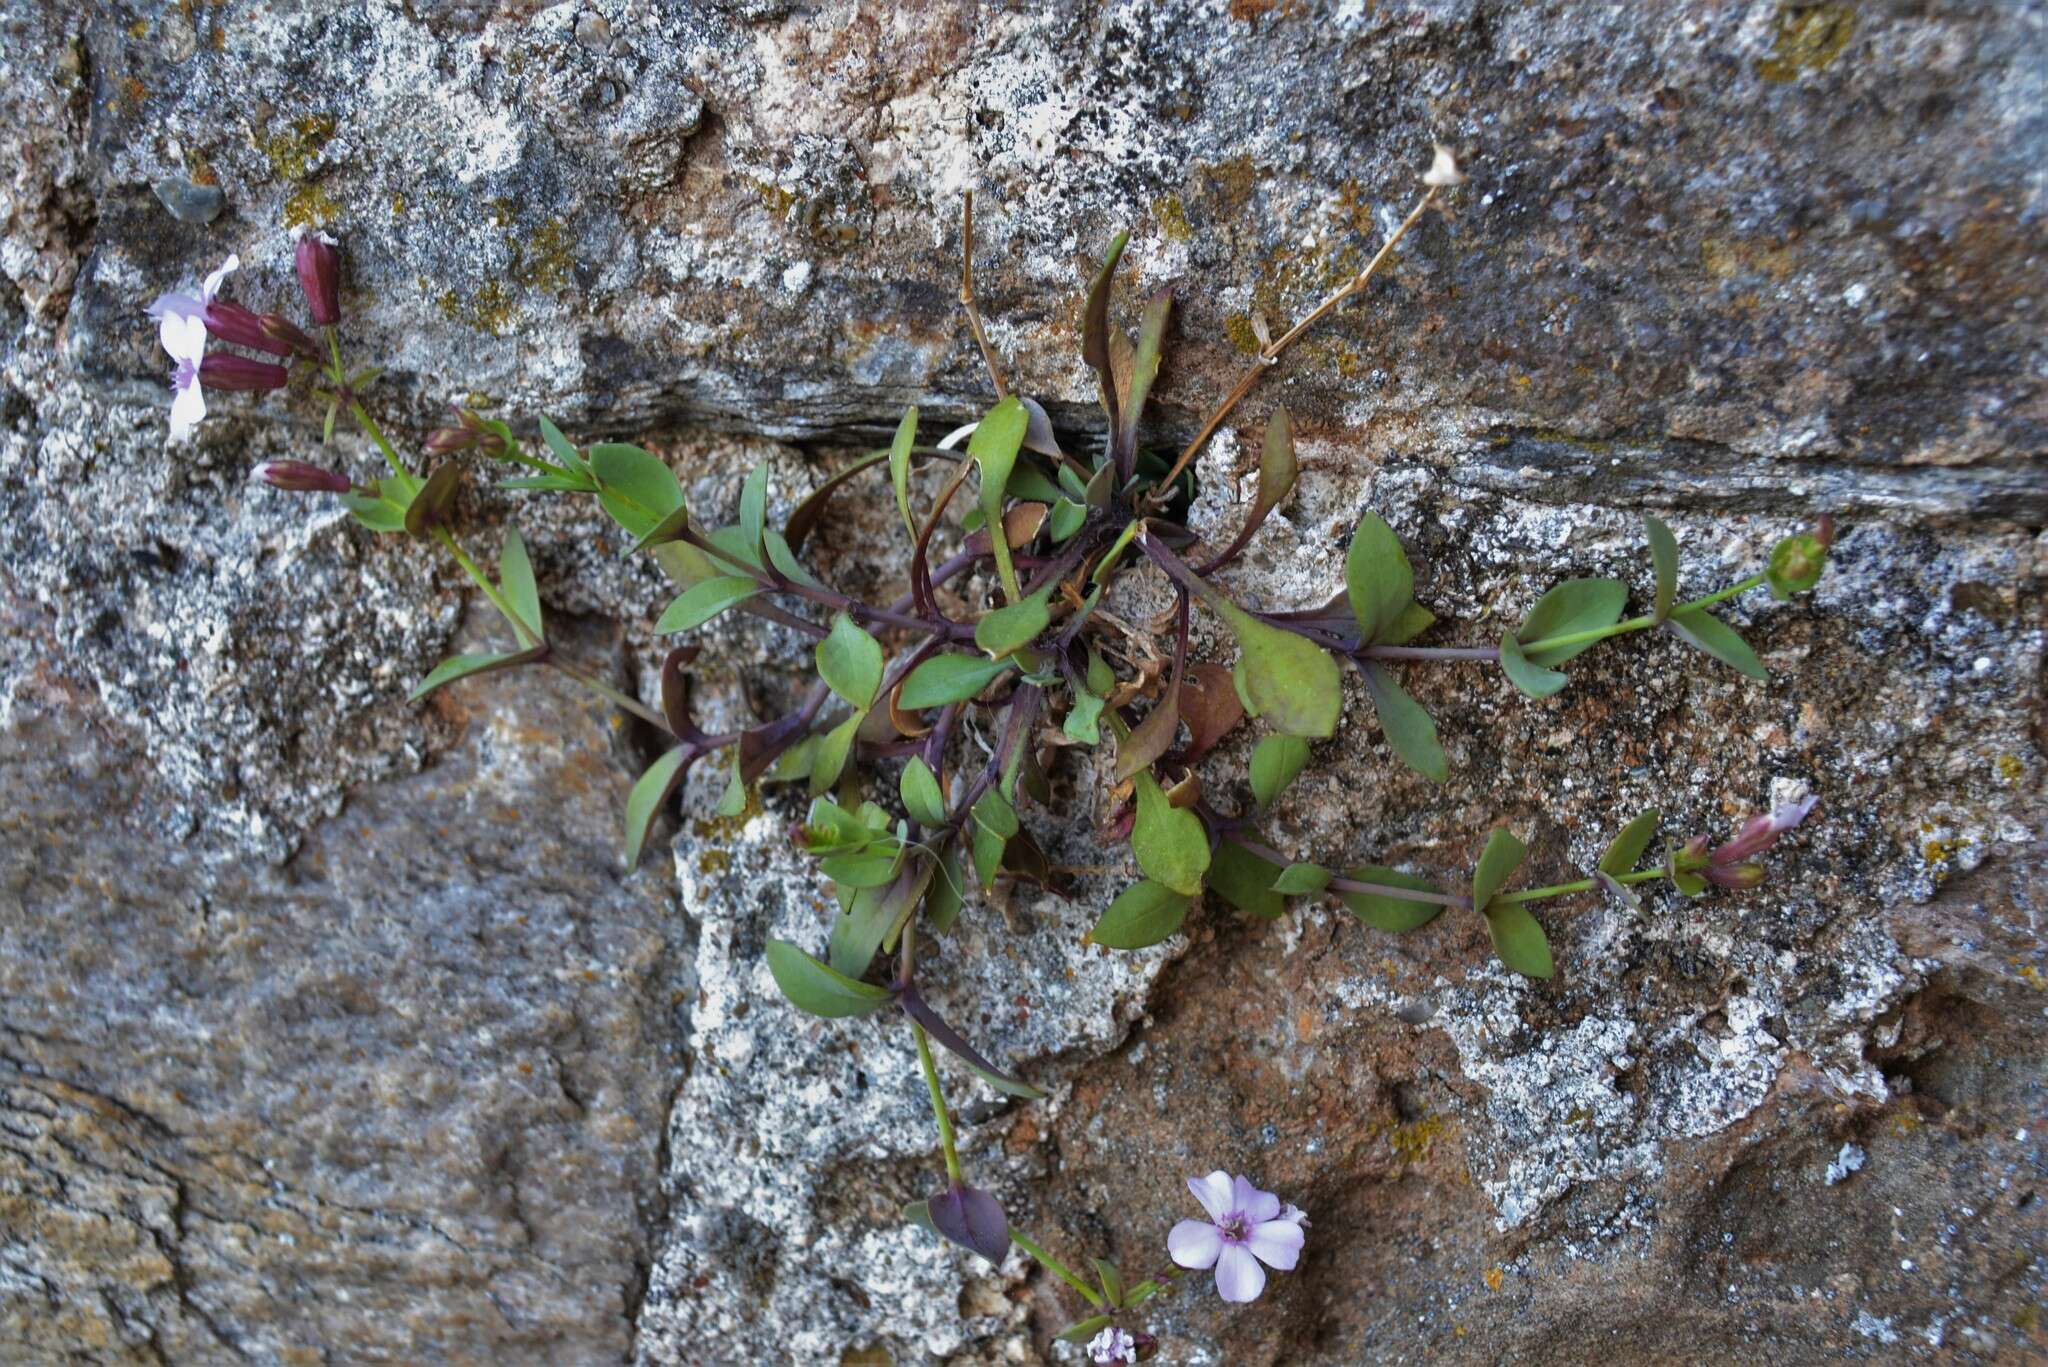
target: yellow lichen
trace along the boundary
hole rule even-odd
[[[1235,348],[1247,354],[1256,355],[1261,349],[1261,345],[1249,315],[1236,314],[1226,319],[1224,326],[1225,336]]]
[[[492,336],[502,336],[509,332],[517,312],[509,294],[498,281],[490,281],[465,300],[452,289],[443,292],[436,303],[446,318]]]
[[[1838,58],[1852,37],[1857,19],[1854,4],[1835,2],[1818,4],[1784,3],[1775,15],[1772,54],[1757,61],[1757,75],[1766,81],[1783,82],[1793,81],[1803,74],[1822,70]]]
[[[548,219],[526,235],[523,242],[513,243],[512,276],[519,284],[546,292],[556,291],[568,283],[574,263],[571,237],[566,225],[561,219]]]
[[[1192,229],[1186,217],[1183,204],[1179,196],[1170,193],[1155,200],[1152,205],[1152,213],[1166,239],[1175,242],[1188,241],[1192,236]]]
[[[1497,1266],[1488,1270],[1484,1275],[1484,1280],[1489,1290],[1496,1292],[1501,1290],[1504,1280],[1504,1269]]]
[[[2024,767],[2018,756],[2008,753],[1999,756],[1995,763],[1996,772],[2003,781],[2010,784],[2017,784],[2024,773]]]
[[[257,146],[269,161],[274,174],[285,181],[302,182],[311,174],[318,156],[337,131],[336,119],[326,113],[301,116],[277,132],[266,130],[258,136]]]
[[[283,222],[288,228],[302,225],[321,226],[334,220],[340,214],[339,206],[318,184],[301,185],[287,197],[283,206]]]

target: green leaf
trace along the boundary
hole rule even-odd
[[[1448,776],[1448,764],[1433,722],[1424,708],[1402,689],[1388,670],[1379,663],[1367,661],[1362,667],[1362,675],[1391,748],[1402,761],[1417,772],[1437,783],[1444,783]]]
[[[625,809],[625,863],[629,870],[636,866],[643,845],[654,820],[679,781],[686,763],[693,752],[688,747],[679,747],[665,752],[646,769],[630,790]]]
[[[882,886],[894,878],[901,864],[902,847],[892,842],[878,842],[863,849],[829,856],[819,861],[819,872],[833,883],[852,888],[862,889]]]
[[[911,512],[908,483],[911,453],[914,446],[918,419],[918,409],[914,405],[908,408],[893,437],[888,460],[891,482],[898,508],[911,541],[916,541],[918,530]]]
[[[525,546],[515,527],[507,526],[499,566],[502,592],[532,640],[538,642],[543,636],[543,619],[536,581]]]
[[[813,853],[863,846],[873,838],[875,832],[856,815],[828,798],[818,797],[811,802],[805,821],[805,836],[808,847]]]
[[[1157,1294],[1162,1289],[1161,1284],[1151,1279],[1147,1279],[1129,1288],[1125,1301],[1126,1308],[1136,1308]]]
[[[1383,931],[1399,933],[1418,928],[1434,920],[1444,909],[1441,904],[1417,901],[1384,894],[1353,891],[1338,891],[1339,900],[1363,923]],[[1436,892],[1434,885],[1420,877],[1381,866],[1361,865],[1345,870],[1342,876],[1350,881],[1402,888],[1423,892]]]
[[[810,776],[810,790],[813,796],[823,795],[837,783],[849,756],[866,713],[866,709],[856,709],[852,714],[820,738],[814,751]]]
[[[887,936],[901,906],[899,894],[904,885],[899,878],[855,890],[834,923],[828,946],[828,963],[837,972],[856,978],[865,972]]]
[[[1100,745],[1099,719],[1107,699],[1081,689],[1074,692],[1069,710],[1063,722],[1063,731],[1067,736],[1091,746]]]
[[[743,543],[757,562],[760,557],[766,523],[766,494],[769,471],[765,464],[758,465],[751,470],[743,483],[739,499],[738,522]]]
[[[985,614],[975,626],[975,643],[992,657],[1000,659],[1029,644],[1045,629],[1050,620],[1049,599],[1054,585],[1048,585],[1037,593]]]
[[[575,472],[588,472],[587,464],[577,449],[547,417],[543,416],[538,419],[538,425],[544,442],[565,469]]]
[[[1021,456],[1014,467],[1006,486],[1006,495],[1013,499],[1041,502],[1049,505],[1062,496],[1060,488],[1040,470],[1035,462]]]
[[[770,940],[763,951],[773,977],[785,997],[801,1010],[820,1017],[844,1017],[869,1013],[893,1000],[891,991],[856,980],[825,965],[786,941]],[[906,1216],[916,1222],[916,1218],[906,1206]]]
[[[589,448],[589,469],[599,485],[599,503],[615,522],[637,540],[656,528],[667,516],[685,505],[684,493],[675,475],[661,459],[638,447],[621,443],[598,443]]]
[[[1265,432],[1254,505],[1246,524],[1247,531],[1254,531],[1290,493],[1298,477],[1298,466],[1294,445],[1290,412],[1284,407],[1278,407],[1271,416]]]
[[[748,801],[748,790],[739,770],[736,754],[735,763],[729,773],[728,782],[714,809],[716,815],[724,817],[737,817],[745,811]]]
[[[1396,627],[1413,598],[1413,572],[1399,541],[1387,523],[1373,511],[1363,513],[1347,554],[1345,573],[1349,602],[1360,629],[1362,643],[1377,644],[1382,634]]]
[[[1769,672],[1736,630],[1702,607],[1674,611],[1667,624],[1682,640],[1750,677],[1761,680],[1769,679]]]
[[[899,792],[906,811],[912,819],[926,826],[939,826],[945,823],[946,809],[940,784],[936,775],[921,756],[913,756],[907,763],[899,779]]]
[[[1115,269],[1128,241],[1128,233],[1119,233],[1113,240],[1098,272],[1091,283],[1084,310],[1082,352],[1084,362],[1098,373],[1105,391],[1113,389],[1112,368],[1107,315],[1110,291]]]
[[[1526,856],[1526,848],[1520,840],[1504,829],[1495,829],[1490,833],[1475,871],[1472,902],[1475,908],[1484,909]]]
[[[1815,586],[1825,569],[1828,549],[1817,536],[1809,533],[1783,538],[1774,548],[1766,568],[1766,578],[1774,598],[1782,602]]]
[[[1497,902],[1487,906],[1485,913],[1497,955],[1508,968],[1527,977],[1545,979],[1553,977],[1554,967],[1546,937],[1540,925],[1524,905],[1513,902]]]
[[[1670,877],[1674,887],[1686,897],[1695,899],[1705,895],[1708,885],[1702,876],[1693,872],[1673,872]]]
[[[523,650],[514,652],[459,655],[440,662],[407,696],[407,703],[417,702],[439,688],[458,680],[516,666],[536,657],[536,651]]]
[[[1675,537],[1667,524],[1652,515],[1645,518],[1648,541],[1652,555],[1655,584],[1653,615],[1656,622],[1661,623],[1669,617],[1675,597],[1679,564],[1679,548]]]
[[[1143,319],[1130,382],[1130,393],[1123,398],[1120,411],[1121,445],[1127,448],[1134,445],[1139,418],[1160,364],[1163,336],[1171,310],[1172,298],[1169,288],[1156,293],[1148,304]]]
[[[377,492],[374,496],[352,492],[341,495],[341,502],[358,522],[376,533],[395,533],[405,530],[405,512],[413,491],[412,482],[394,476],[377,481],[374,486]]]
[[[1014,569],[1006,537],[1002,533],[1002,508],[1005,492],[1029,423],[1029,414],[1014,394],[1003,399],[984,416],[969,439],[967,456],[977,462],[980,470],[979,505],[991,533],[990,539],[1006,601],[1015,602],[1023,597]]]
[[[495,487],[506,490],[569,492],[587,493],[596,492],[596,484],[586,476],[543,475],[504,479],[495,482]]]
[[[628,558],[655,545],[665,544],[679,540],[690,519],[687,507],[678,507],[667,514],[632,542],[621,557]]]
[[[1626,586],[1612,579],[1579,579],[1562,582],[1545,593],[1531,610],[1516,634],[1530,662],[1547,667],[1563,663],[1595,644],[1590,640],[1555,648],[1528,649],[1530,643],[1607,627],[1619,620],[1627,598]]]
[[[1267,735],[1258,742],[1250,759],[1249,776],[1256,801],[1261,808],[1268,808],[1294,780],[1305,766],[1309,753],[1308,743],[1296,735]]]
[[[902,1209],[902,1217],[905,1222],[920,1228],[937,1238],[944,1239],[931,1220],[928,1202],[920,1200],[907,1203]],[[1107,1324],[1107,1316],[1103,1320]]]
[[[971,854],[978,886],[985,890],[992,888],[996,877],[1001,868],[1003,855],[1008,842],[1006,837],[985,825],[977,823],[972,837]]]
[[[1207,889],[1242,912],[1265,919],[1275,919],[1285,912],[1283,895],[1273,890],[1273,884],[1282,871],[1279,866],[1257,855],[1234,841],[1224,840],[1216,847],[1207,874]]]
[[[752,597],[760,591],[759,582],[747,577],[727,576],[698,583],[673,600],[658,619],[655,628],[656,634],[668,634],[691,629],[711,620],[738,603]]]
[[[1512,632],[1502,635],[1499,648],[1501,667],[1515,687],[1531,698],[1542,699],[1550,696],[1561,690],[1568,681],[1565,673],[1540,667],[1529,662]]]
[[[1071,538],[1084,525],[1088,511],[1085,505],[1062,496],[1053,503],[1047,523],[1054,544],[1062,543]]]
[[[1287,866],[1274,880],[1271,890],[1284,896],[1312,894],[1324,891],[1332,876],[1331,871],[1313,863],[1297,862]]]
[[[950,653],[932,657],[919,664],[904,681],[898,695],[899,707],[912,711],[939,707],[974,697],[996,678],[1014,666],[1011,659],[995,660],[962,653]]]
[[[1326,739],[1334,732],[1343,704],[1338,662],[1327,652],[1307,638],[1261,622],[1226,600],[1213,601],[1238,640],[1240,654],[1232,675],[1247,713],[1265,719],[1281,733]]]
[[[882,680],[884,661],[881,645],[845,613],[836,613],[829,634],[817,643],[815,654],[818,674],[831,690],[854,708],[865,710],[873,705]]]
[[[769,527],[763,532],[768,561],[773,568],[789,580],[812,587],[822,587],[821,582],[803,566],[783,534]]]
[[[1435,614],[1418,603],[1411,601],[1392,625],[1382,631],[1378,644],[1391,645],[1406,645],[1434,625],[1437,619]]]
[[[939,859],[935,874],[927,889],[925,905],[925,918],[935,932],[945,933],[955,924],[963,904],[965,885],[956,850],[949,845]]]
[[[1060,1331],[1055,1337],[1061,1341],[1079,1344],[1084,1344],[1113,1322],[1112,1317],[1108,1315],[1095,1315],[1077,1322]]]
[[[1021,828],[1014,807],[996,788],[989,788],[973,803],[972,814],[980,825],[1007,839],[1016,836]]]
[[[1116,949],[1133,950],[1148,947],[1164,940],[1180,929],[1191,900],[1189,896],[1150,880],[1131,885],[1116,897],[1087,935],[1087,941]]]
[[[1632,872],[1654,836],[1660,819],[1659,811],[1652,807],[1634,818],[1612,841],[1598,862],[1598,870],[1616,878]]]
[[[1123,1288],[1120,1276],[1114,1264],[1102,1258],[1091,1258],[1091,1262],[1096,1272],[1099,1283],[1110,1305],[1119,1307],[1123,1299]]]
[[[1148,771],[1136,775],[1136,813],[1130,841],[1133,855],[1145,877],[1190,897],[1201,890],[1211,856],[1206,829],[1195,812],[1173,807]]]

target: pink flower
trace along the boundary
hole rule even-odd
[[[271,486],[291,492],[322,492],[347,493],[353,486],[347,476],[301,461],[282,459],[265,462],[254,468],[254,477]]]
[[[1817,797],[1810,794],[1800,799],[1783,804],[1767,815],[1753,816],[1731,840],[1712,851],[1708,858],[1710,865],[1728,865],[1738,863],[1770,849],[1782,834],[1799,825],[1817,804]]]
[[[1191,1269],[1215,1268],[1216,1290],[1225,1302],[1252,1302],[1263,1290],[1267,1278],[1261,1263],[1281,1271],[1295,1268],[1304,1240],[1305,1216],[1291,1205],[1284,1209],[1276,1195],[1256,1189],[1243,1175],[1234,1178],[1219,1170],[1201,1178],[1190,1178],[1188,1186],[1211,1220],[1183,1220],[1168,1235],[1169,1253],[1176,1265]]]

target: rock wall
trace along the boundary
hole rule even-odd
[[[1295,413],[1305,477],[1233,583],[1273,604],[1316,601],[1341,579],[1341,535],[1371,506],[1403,536],[1443,641],[1488,641],[1555,579],[1596,572],[1644,583],[1639,514],[1672,522],[1696,593],[1747,573],[1781,534],[1832,510],[1846,531],[1820,592],[1787,606],[1751,594],[1735,614],[1775,677],[1753,685],[1658,637],[1585,655],[1569,691],[1537,704],[1482,669],[1409,670],[1452,755],[1442,789],[1398,767],[1362,699],[1276,818],[1285,849],[1455,873],[1503,819],[1531,842],[1533,875],[1568,877],[1643,805],[1700,832],[1803,788],[1821,804],[1756,893],[1628,909],[1580,898],[1545,913],[1562,973],[1547,985],[1504,976],[1476,927],[1449,919],[1396,941],[1318,907],[1260,926],[1209,909],[1161,950],[1116,959],[1078,939],[1124,874],[1087,771],[1036,821],[1072,886],[969,914],[940,973],[951,1009],[1054,1094],[1030,1106],[960,1089],[973,1168],[1046,1243],[1153,1268],[1193,1171],[1245,1170],[1310,1211],[1308,1257],[1255,1307],[1228,1312],[1196,1285],[1163,1301],[1154,1324],[1175,1361],[2023,1360],[2048,1351],[2043,1301],[2043,524],[2044,7],[2038,4],[928,4],[23,4],[0,24],[0,1164],[0,1357],[25,1361],[1034,1362],[1079,1305],[1019,1257],[997,1271],[900,1229],[894,1212],[932,1180],[931,1138],[904,1040],[789,1013],[757,960],[768,935],[823,936],[814,886],[769,814],[719,823],[693,783],[671,849],[622,875],[613,832],[646,739],[556,680],[501,674],[409,708],[405,690],[455,645],[493,640],[446,565],[246,479],[257,460],[318,452],[315,405],[223,394],[196,444],[165,443],[163,361],[142,307],[239,252],[234,298],[295,312],[287,228],[323,224],[344,241],[350,354],[383,364],[379,410],[413,441],[464,393],[664,452],[701,508],[729,506],[748,467],[770,462],[779,513],[916,401],[934,426],[970,417],[989,393],[955,303],[961,191],[977,191],[977,280],[996,349],[1075,441],[1097,422],[1076,345],[1081,279],[1115,230],[1133,232],[1119,311],[1170,283],[1178,303],[1154,435],[1183,440],[1257,347],[1362,265],[1409,206],[1432,138],[1461,150],[1473,176],[1374,284],[1274,369],[1241,412],[1246,435],[1281,400]],[[480,470],[462,516],[480,550],[515,516],[578,658],[644,688],[663,583],[586,510],[485,492]],[[706,710],[735,719],[788,685],[796,638],[752,627],[717,636]],[[1198,528],[1233,530],[1256,445],[1227,430],[1199,464]],[[817,567],[864,592],[887,582],[886,517],[828,532]],[[346,435],[323,458],[367,476],[376,454]],[[1211,763],[1210,790],[1230,795],[1242,742]]]

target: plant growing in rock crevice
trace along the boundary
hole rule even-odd
[[[179,371],[174,425],[186,430],[204,414],[200,387],[284,388],[284,366],[204,349],[204,334],[310,368],[331,429],[343,413],[382,451],[390,473],[364,484],[302,462],[273,462],[260,473],[281,489],[336,492],[365,528],[439,542],[507,621],[511,648],[443,661],[411,696],[492,671],[534,665],[558,669],[654,727],[673,742],[635,782],[625,803],[628,865],[688,771],[710,756],[729,766],[721,811],[738,813],[761,784],[802,786],[810,802],[794,838],[813,855],[840,908],[820,953],[782,940],[767,944],[766,964],[787,999],[817,1017],[901,1013],[930,1093],[947,1184],[906,1213],[920,1225],[996,1261],[1014,1244],[1073,1286],[1096,1310],[1070,1336],[1136,1356],[1145,1336],[1123,1320],[1165,1283],[1125,1283],[1099,1259],[1093,1287],[1009,1224],[997,1202],[965,1181],[931,1045],[934,1041],[1000,1092],[1025,1099],[1042,1093],[980,1054],[920,993],[921,948],[951,931],[970,895],[1012,880],[1051,882],[1051,864],[1019,814],[1049,797],[1047,774],[1064,749],[1112,746],[1117,818],[1141,877],[1103,909],[1088,938],[1111,949],[1140,949],[1174,934],[1203,893],[1258,918],[1282,916],[1290,897],[1332,895],[1369,927],[1413,932],[1449,908],[1483,915],[1502,961],[1531,978],[1554,973],[1548,941],[1530,905],[1599,888],[1632,902],[1632,885],[1667,880],[1688,897],[1761,880],[1755,857],[1806,814],[1811,802],[1782,808],[1711,851],[1699,836],[1639,868],[1656,834],[1655,811],[1629,823],[1584,880],[1509,891],[1525,847],[1507,830],[1489,833],[1469,885],[1451,890],[1390,866],[1292,860],[1261,840],[1256,824],[1343,720],[1343,671],[1354,670],[1394,754],[1439,783],[1449,768],[1432,719],[1402,685],[1404,668],[1496,666],[1519,691],[1543,699],[1567,685],[1563,666],[1608,638],[1660,628],[1754,679],[1764,666],[1713,607],[1761,587],[1784,599],[1818,581],[1833,528],[1781,541],[1764,570],[1700,599],[1677,602],[1678,543],[1663,522],[1648,518],[1649,611],[1624,619],[1629,587],[1608,578],[1558,583],[1492,645],[1423,645],[1438,619],[1418,601],[1407,551],[1376,512],[1363,511],[1348,546],[1343,588],[1316,607],[1264,608],[1232,594],[1228,572],[1297,479],[1291,420],[1280,408],[1267,421],[1255,496],[1229,542],[1207,547],[1186,526],[1195,457],[1295,338],[1366,287],[1400,241],[1463,176],[1441,151],[1416,205],[1357,276],[1262,351],[1177,455],[1147,447],[1140,423],[1161,359],[1173,297],[1152,296],[1134,342],[1110,321],[1110,290],[1126,239],[1114,240],[1087,293],[1080,353],[1097,378],[1105,423],[1098,450],[1065,450],[1041,406],[1012,391],[974,305],[971,200],[963,231],[962,305],[998,397],[980,420],[924,444],[915,407],[904,414],[891,443],[832,475],[771,526],[767,469],[746,476],[732,525],[707,526],[664,461],[629,443],[575,444],[543,417],[532,448],[506,422],[466,409],[422,442],[433,468],[415,474],[364,405],[375,369],[349,370],[339,344],[335,246],[317,235],[299,240],[297,267],[325,346],[277,315],[258,316],[218,298],[224,269],[200,297],[166,296],[155,309]],[[668,650],[651,705],[563,659],[551,642],[533,569],[516,528],[505,532],[494,578],[462,546],[451,519],[465,451],[524,467],[504,488],[588,496],[679,584],[655,631],[680,636],[736,611],[780,624],[812,640],[816,681],[787,713],[731,732],[706,733],[689,704],[690,644]],[[904,533],[906,591],[891,602],[867,602],[829,585],[804,562],[805,543],[861,477],[885,478]],[[1221,1231],[1178,1230],[1176,1259],[1209,1253],[1225,1295],[1301,1243],[1298,1222],[1246,1244],[1271,1199],[1240,1181],[1234,1203],[1198,1192]],[[1195,766],[1248,717],[1264,726],[1248,766],[1251,803],[1235,808],[1205,792]],[[1132,575],[1155,571],[1173,602],[1158,624],[1131,624],[1111,601]],[[1211,614],[1237,645],[1233,663],[1194,658],[1195,610]],[[912,498],[918,466],[944,472],[929,505]],[[971,479],[974,497],[955,527],[948,520]]]

